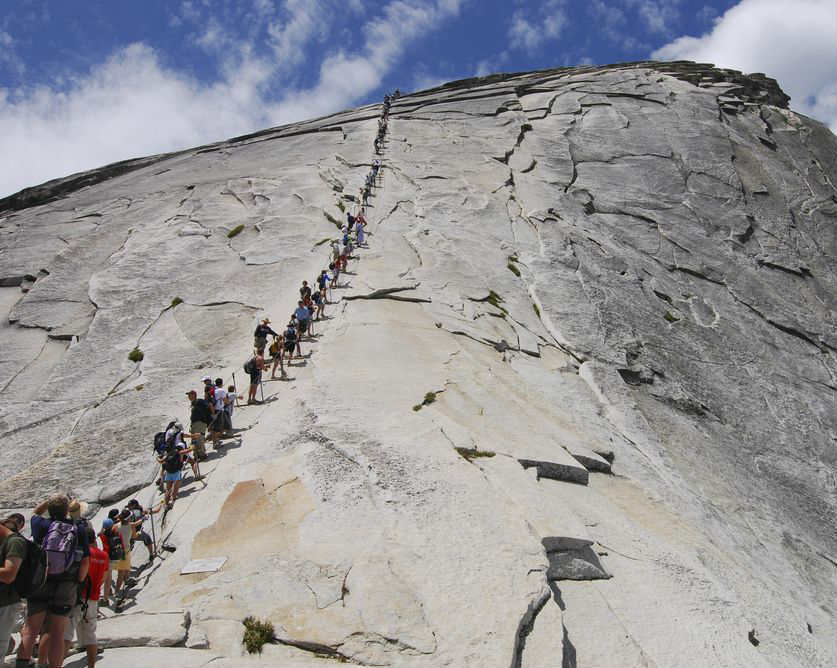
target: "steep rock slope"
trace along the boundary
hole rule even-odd
[[[137,615],[187,611],[188,648],[141,655],[148,664],[238,665],[240,621],[247,613],[271,617],[285,648],[270,648],[265,660],[319,666],[310,651],[368,665],[439,666],[830,666],[837,660],[833,600],[837,592],[835,350],[836,139],[824,126],[786,110],[787,99],[770,79],[686,63],[638,64],[497,76],[459,82],[401,98],[392,107],[382,173],[368,215],[373,234],[303,366],[294,367],[290,384],[267,384],[268,404],[240,411],[242,442],[211,463],[208,487],[191,491],[166,520],[177,553],[154,567],[137,596]],[[173,414],[184,418],[183,394],[207,368],[226,376],[240,368],[257,315],[289,313],[299,281],[323,267],[324,246],[367,172],[379,108],[368,108],[70,178],[0,202],[0,277],[10,322],[2,328],[2,507],[21,507],[66,486],[103,505],[145,487],[151,478],[149,437]],[[210,576],[177,576],[189,557],[228,556],[224,569]],[[127,360],[134,347],[144,352],[140,363]]]

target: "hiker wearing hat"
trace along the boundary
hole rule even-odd
[[[110,517],[103,520],[102,527],[99,536],[102,546],[102,551],[107,555],[108,559],[107,571],[104,580],[104,588],[102,600],[102,606],[108,606],[112,588],[112,578],[111,571],[115,569],[115,564],[123,559],[126,546],[122,546],[121,537],[114,526],[114,520]],[[118,517],[118,510],[114,509],[116,515]]]
[[[23,517],[18,514],[7,516],[0,524],[0,663],[5,656],[18,615],[20,597],[14,585],[21,564],[27,553],[27,541],[18,533],[25,523]]]
[[[26,620],[21,635],[21,644],[17,655],[18,661],[30,662],[36,640],[40,635],[39,662],[46,658],[50,668],[60,668],[64,658],[64,634],[68,621],[68,616],[77,599],[79,584],[87,577],[89,565],[89,545],[87,532],[79,530],[76,524],[68,515],[70,501],[66,495],[56,495],[39,504],[34,510],[30,522],[33,541],[46,551],[48,564],[46,585],[28,598]],[[41,516],[46,511],[49,517]]]
[[[262,350],[266,347],[268,335],[278,336],[270,327],[271,320],[268,318],[264,318],[256,328],[254,334],[254,348],[257,350]]]

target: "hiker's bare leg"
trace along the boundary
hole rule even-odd
[[[176,501],[181,484],[182,480],[177,480],[173,482],[172,493],[172,497],[171,501],[172,505]]]
[[[96,644],[92,645],[86,645],[87,657],[87,664],[88,668],[94,668],[96,662],[97,656],[97,645]]]
[[[27,661],[31,659],[34,646],[43,625],[46,615],[46,611],[27,617],[21,632],[21,642],[17,654],[18,659]]]
[[[47,619],[48,629],[48,638],[42,634],[42,642],[41,647],[46,646],[46,656],[50,668],[61,668],[64,658],[64,634],[68,621],[68,616],[54,615],[50,614]],[[42,660],[39,655],[39,662]]]

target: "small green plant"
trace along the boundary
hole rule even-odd
[[[345,213],[345,206],[342,200],[338,200],[338,201],[337,205],[341,212]]]
[[[183,303],[183,301],[180,297],[176,297],[171,301],[170,308],[174,308],[178,306],[179,304]]]
[[[456,447],[455,449],[460,456],[470,462],[477,458],[487,458],[494,457],[496,453],[492,451],[482,451],[475,448],[471,449],[462,447]]]
[[[144,356],[143,352],[137,347],[136,347],[129,353],[128,357],[130,361],[137,363],[143,360]]]
[[[669,323],[673,323],[677,322],[681,319],[680,318],[676,316],[669,311],[665,311],[664,317]]]
[[[243,639],[243,643],[249,654],[261,653],[263,645],[273,641],[274,637],[274,625],[268,620],[260,620],[252,616],[248,616],[243,621],[245,629]]]
[[[144,385],[142,384],[135,386],[135,390],[138,391],[140,391],[144,389]]]
[[[241,233],[244,229],[245,226],[243,224],[239,224],[228,232],[227,235],[228,238],[232,238],[236,236]]]
[[[437,393],[432,391],[426,393],[421,403],[413,406],[412,410],[416,412],[420,410],[425,406],[429,405],[435,402],[437,397]]]
[[[323,214],[324,213],[325,218],[335,225],[338,229],[342,229],[342,225],[340,221],[330,214],[324,210]]]
[[[533,309],[535,313],[538,317],[539,318],[541,317],[541,313],[539,308],[537,304],[534,302],[532,302]]]
[[[330,238],[323,238],[314,245],[316,247],[318,247],[330,241]]]
[[[521,275],[519,268],[516,266],[511,258],[509,258],[509,260],[507,264],[507,268],[518,277],[522,276]]]
[[[490,289],[488,297],[484,300],[496,307],[502,309],[501,304],[504,300],[496,293]]]

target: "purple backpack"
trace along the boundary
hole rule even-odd
[[[76,526],[73,522],[52,521],[42,542],[41,546],[46,554],[47,560],[47,573],[49,577],[66,573],[74,563],[77,540]]]

